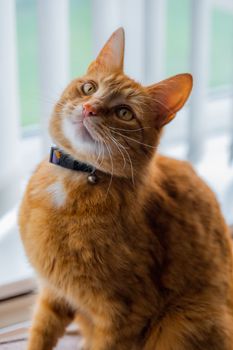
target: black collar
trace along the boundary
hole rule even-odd
[[[89,174],[94,174],[96,170],[95,167],[92,166],[74,159],[68,154],[61,150],[57,147],[51,147],[50,156],[50,157],[49,161],[54,164],[71,170],[85,172]]]

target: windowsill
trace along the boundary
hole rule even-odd
[[[12,228],[11,226],[4,234],[0,235],[0,295],[0,301],[14,296],[22,294],[27,293],[35,289],[36,285],[35,281],[33,277],[33,271],[25,255],[22,245],[18,230],[16,224],[13,223]],[[15,217],[17,214],[15,210]]]
[[[20,341],[25,340],[28,338],[28,334],[29,326],[30,326],[29,322],[21,322],[17,324],[15,324],[12,326],[5,327],[0,329],[0,346],[5,346],[6,344],[13,343]]]
[[[19,348],[22,349],[26,348],[26,344],[28,340],[30,323],[29,321],[25,321],[27,322],[22,322],[0,329],[0,349],[10,349],[14,350]],[[74,348],[77,349],[82,345],[82,341],[79,330],[77,324],[72,323],[66,330],[65,335],[60,339],[56,348],[57,350]]]
[[[35,279],[32,277],[25,279],[12,280],[12,282],[10,283],[2,284],[0,287],[0,302],[10,298],[18,296],[35,291],[37,287]]]
[[[32,311],[35,300],[35,296],[32,292],[31,293],[16,297],[6,300],[0,302],[0,334],[9,332],[13,329],[17,328],[20,324],[24,322],[28,322],[31,318]]]

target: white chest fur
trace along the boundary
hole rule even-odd
[[[64,205],[66,201],[66,192],[62,182],[58,181],[57,181],[48,186],[47,191],[50,195],[52,204],[56,207],[58,208],[64,206]]]

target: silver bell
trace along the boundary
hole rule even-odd
[[[94,184],[98,183],[97,182],[97,176],[95,174],[91,174],[87,176],[89,177],[87,178],[89,183]]]

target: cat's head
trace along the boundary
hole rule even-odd
[[[159,141],[159,136],[164,125],[171,121],[187,100],[192,88],[192,78],[190,74],[181,74],[150,86],[143,86],[125,75],[123,71],[124,49],[124,32],[122,28],[114,32],[103,48],[95,61],[91,63],[85,75],[71,82],[65,90],[55,107],[50,124],[50,132],[55,143],[76,159],[90,164],[104,171],[118,176],[131,177],[133,172],[144,165],[152,156]]]

